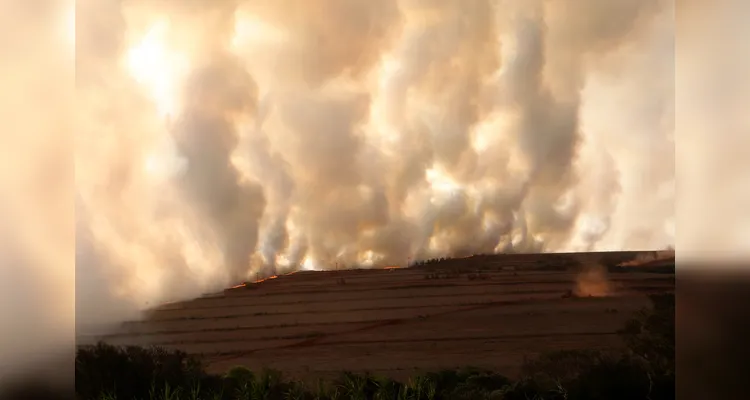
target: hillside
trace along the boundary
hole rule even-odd
[[[636,257],[637,253],[578,253],[574,254],[497,255],[438,261],[409,268],[327,271],[303,271],[237,287],[189,301],[166,305],[150,312],[146,320],[125,322],[121,332],[102,338],[112,344],[160,345],[201,355],[211,371],[222,372],[235,365],[245,365],[251,368],[272,367],[303,379],[330,376],[342,370],[369,371],[400,378],[415,371],[469,365],[488,367],[509,375],[514,375],[524,358],[552,350],[617,348],[622,345],[616,332],[635,311],[648,304],[647,294],[674,291],[674,274],[645,272],[634,270],[616,272],[617,263]],[[603,263],[612,266],[609,273],[606,268],[590,269]]]

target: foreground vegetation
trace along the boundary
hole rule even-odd
[[[488,399],[522,400],[533,399],[612,399],[675,399],[674,294],[651,296],[653,307],[641,311],[620,331],[627,349],[617,352],[585,351],[567,351],[550,353],[529,361],[523,365],[520,378],[513,380],[488,370],[477,368],[466,368],[427,373],[413,377],[406,382],[399,382],[383,377],[345,372],[336,380],[311,384],[285,379],[280,372],[268,369],[255,372],[236,366],[223,376],[207,374],[199,360],[182,352],[157,348],[128,347],[120,348],[101,343],[79,348],[76,355],[76,398],[84,400],[214,400],[298,399],[302,400],[323,399],[422,400],[445,399],[475,400]]]

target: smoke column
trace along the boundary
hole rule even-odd
[[[249,1],[235,0],[147,1],[86,0],[77,4],[77,80],[79,119],[76,156],[77,318],[80,322],[102,321],[155,303],[189,297],[251,277],[296,269],[325,269],[340,265],[364,266],[403,264],[408,259],[516,251],[560,251],[661,248],[674,244],[674,4],[668,0],[581,0],[564,2],[536,0],[391,0]]]

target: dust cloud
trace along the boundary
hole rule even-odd
[[[601,266],[592,266],[580,273],[576,278],[576,284],[572,294],[578,297],[606,297],[614,294],[614,287],[612,283],[608,278],[606,269]]]
[[[323,269],[338,266],[406,265],[407,260],[511,251],[564,251],[663,248],[674,244],[674,4],[668,0],[583,0],[564,2],[536,0],[481,0],[447,1],[399,0],[244,1],[240,0],[144,1],[87,0],[78,2],[76,56],[79,121],[76,140],[77,318],[80,323],[120,318],[125,312],[214,290],[251,277],[302,268]]]

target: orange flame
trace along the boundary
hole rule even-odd
[[[298,272],[300,272],[295,270],[285,274],[279,275],[275,275],[260,279],[250,282],[246,282],[230,287],[229,290],[233,289],[237,289],[245,287],[247,287],[248,283],[252,283],[255,284],[270,280],[279,278],[281,276],[286,276],[294,274]]]

